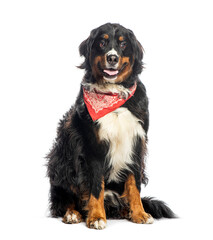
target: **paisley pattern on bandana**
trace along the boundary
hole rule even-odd
[[[108,92],[105,93],[93,91],[89,91],[84,88],[83,89],[83,95],[86,106],[90,115],[93,120],[94,121],[98,119],[115,110],[121,106],[129,99],[133,96],[136,90],[137,86],[136,82],[135,85],[129,89],[130,93],[127,99],[123,99],[118,93],[114,93]]]

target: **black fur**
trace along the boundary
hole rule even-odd
[[[83,96],[83,90],[81,85],[80,91],[74,106],[65,114],[64,118],[60,121],[55,142],[48,156],[47,173],[50,180],[51,189],[50,190],[50,210],[53,217],[64,216],[67,207],[74,202],[76,210],[80,212],[85,217],[87,212],[84,209],[88,201],[88,198],[92,193],[97,199],[101,190],[101,183],[103,175],[105,182],[105,189],[115,191],[113,203],[110,198],[105,198],[105,206],[107,217],[116,218],[120,218],[124,217],[120,212],[128,206],[118,196],[123,194],[125,180],[129,172],[124,168],[122,172],[123,177],[121,182],[107,182],[111,168],[107,164],[106,156],[109,149],[109,143],[105,141],[100,141],[97,137],[97,133],[100,127],[96,121],[93,122],[84,103]],[[82,42],[79,48],[80,55],[86,57],[80,68],[85,70],[85,74],[82,84],[87,84],[99,83],[99,79],[95,78],[92,68],[94,57],[103,54],[109,50],[105,48],[104,53],[98,48],[98,43],[101,34],[105,33],[114,35],[119,34],[125,36],[128,46],[124,51],[118,50],[120,55],[129,57],[131,65],[133,65],[131,75],[126,79],[120,83],[116,83],[128,88],[137,83],[137,88],[135,94],[121,107],[126,107],[129,111],[141,121],[141,125],[147,134],[149,124],[148,99],[146,95],[146,89],[137,76],[143,71],[143,65],[142,61],[143,55],[143,48],[136,38],[132,31],[125,28],[118,24],[112,24],[108,23],[92,31],[90,35],[86,40]],[[138,137],[135,141],[132,158],[135,164],[129,167],[134,174],[136,181],[136,185],[140,192],[141,183],[147,184],[148,180],[145,171],[145,166],[146,146],[142,144],[142,140]],[[173,213],[163,202],[149,198],[143,198],[142,201],[146,211],[156,218],[166,217],[169,218],[174,217]],[[115,48],[117,43],[109,42],[109,49],[112,43]]]
[[[175,218],[177,217],[166,204],[162,201],[157,200],[151,197],[145,197],[141,199],[143,204],[143,206],[146,212],[150,213],[155,219],[159,219],[163,217],[166,218]]]

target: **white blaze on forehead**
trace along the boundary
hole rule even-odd
[[[118,55],[117,51],[113,48],[105,55],[109,56],[110,55],[114,55],[118,56]]]

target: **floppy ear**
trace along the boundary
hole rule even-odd
[[[80,56],[84,56],[85,58],[84,62],[79,66],[77,66],[81,69],[86,69],[89,64],[89,60],[88,47],[89,37],[81,43],[79,47],[79,50]]]
[[[136,49],[138,56],[137,56],[139,61],[142,61],[143,57],[144,50],[141,44],[138,40],[135,41],[137,42],[136,45],[137,45]]]
[[[79,47],[79,52],[81,57],[82,56],[86,57],[87,50],[87,46],[88,44],[89,38],[88,38],[82,42]]]
[[[129,38],[131,42],[133,50],[134,56],[134,64],[133,69],[134,67],[134,73],[136,74],[140,74],[142,72],[143,66],[143,61],[142,63],[144,49],[143,48],[141,44],[136,38],[134,34],[130,29],[129,32]]]
[[[89,70],[90,66],[90,62],[89,58],[92,46],[96,37],[97,37],[98,31],[98,29],[93,29],[95,30],[92,30],[89,37],[80,44],[79,49],[80,56],[84,56],[85,57],[85,61],[79,66],[79,68],[84,69],[85,69]]]

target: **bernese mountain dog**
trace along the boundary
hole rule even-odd
[[[85,220],[87,227],[97,229],[106,228],[106,218],[127,219],[135,223],[148,224],[153,223],[153,218],[159,219],[163,217],[170,218],[176,217],[171,209],[163,202],[149,197],[140,198],[141,184],[147,184],[148,180],[145,171],[145,160],[147,149],[147,134],[149,122],[148,100],[145,87],[138,77],[143,68],[143,48],[132,31],[118,24],[107,23],[91,31],[90,36],[80,44],[79,51],[81,56],[85,58],[83,63],[78,67],[85,70],[85,74],[81,83],[80,91],[75,103],[60,121],[55,142],[47,157],[47,174],[50,180],[50,212],[53,217],[63,217],[63,223],[78,223]]]

